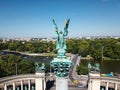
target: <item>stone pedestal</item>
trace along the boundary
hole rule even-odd
[[[35,79],[35,87],[36,89],[34,90],[45,90],[46,86],[45,88],[46,84],[45,86],[45,73],[37,72],[36,71],[36,75],[38,75],[38,78]]]
[[[56,77],[56,90],[68,90],[68,78],[62,78]]]
[[[88,78],[88,90],[100,90],[100,73],[96,72],[90,72]]]

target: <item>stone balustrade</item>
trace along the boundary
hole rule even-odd
[[[42,75],[36,75],[36,74],[13,75],[13,76],[7,76],[7,77],[0,78],[0,90],[7,90],[8,86],[11,86],[12,87],[12,90],[16,90],[17,86],[19,86],[19,89],[17,89],[17,90],[26,90],[24,89],[25,87],[23,87],[25,85],[27,86],[27,90],[36,90],[35,87],[33,88],[33,86],[32,85],[34,85],[34,87],[36,82],[35,81],[36,79],[40,79],[41,80],[41,82],[44,82],[45,81],[45,76],[44,75],[42,76]],[[120,90],[120,78],[116,78],[116,77],[101,77],[100,78],[98,77],[98,80],[100,80],[100,85],[106,88],[103,89],[102,90],[108,90],[108,88],[114,88],[114,90]],[[95,80],[97,79],[97,77],[95,77],[94,76],[90,78]],[[45,90],[45,85],[42,85],[43,86],[41,90]],[[86,81],[88,77],[87,76],[84,77],[84,76],[82,78],[86,78]],[[45,83],[44,83],[45,84]]]
[[[35,82],[35,81],[40,79],[40,81],[44,83],[41,84],[43,84],[41,88],[41,90],[45,90],[45,76],[43,75],[27,74],[23,75],[15,75],[6,77],[0,78],[0,90],[9,90],[7,88],[9,87],[7,86],[12,86],[12,90],[17,90],[15,89],[20,90],[35,90],[35,86],[34,87],[31,85],[35,85]],[[23,87],[23,84],[25,86],[26,84],[26,87]],[[16,87],[19,86],[21,87]]]

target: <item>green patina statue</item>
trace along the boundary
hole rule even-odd
[[[89,61],[88,65],[88,69],[90,73],[91,71],[94,72],[100,72],[100,67],[99,69],[100,64],[98,63],[96,63],[93,67]]]
[[[61,57],[59,58],[64,57],[65,59],[66,56],[65,55],[66,51],[64,50],[68,49],[66,47],[65,36],[69,35],[68,34],[68,29],[67,31],[70,19],[67,20],[64,28],[64,32],[60,31],[59,33],[58,30],[57,24],[56,24],[54,19],[53,18],[53,23],[55,27],[55,31],[57,35],[56,49],[57,51],[58,49],[58,57],[57,55],[58,58]]]
[[[69,35],[68,34],[68,30],[67,30],[69,23],[70,19],[67,20],[64,28],[64,32],[60,31],[59,33],[58,30],[58,29],[54,19],[53,18],[53,23],[55,27],[55,31],[58,36],[56,46],[56,50],[63,49],[65,50],[66,48],[65,36]]]
[[[55,31],[57,35],[56,49],[57,51],[57,58],[53,58],[55,59],[51,61],[51,64],[54,69],[54,72],[57,77],[64,77],[68,76],[70,67],[71,67],[71,61],[67,59],[66,58],[66,49],[67,49],[66,45],[65,36],[69,35],[68,34],[68,29],[67,31],[70,19],[66,20],[65,27],[64,28],[64,32],[60,31],[61,32],[58,32],[58,28],[56,24],[54,19],[53,18],[53,23],[55,27]]]
[[[43,62],[41,67],[36,61],[35,65],[36,65],[35,71],[36,69],[36,72],[44,72],[45,70],[45,64]]]

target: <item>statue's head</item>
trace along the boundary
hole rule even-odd
[[[62,34],[62,31],[60,31],[60,34]]]

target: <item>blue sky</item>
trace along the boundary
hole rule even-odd
[[[116,35],[120,35],[120,0],[0,0],[0,37],[14,38],[17,37],[54,37],[55,35],[52,20],[54,18],[58,26],[58,30],[63,30],[64,26],[64,23],[66,19],[70,18],[70,23],[68,28],[69,34],[68,36],[72,37],[81,36],[97,36]]]

